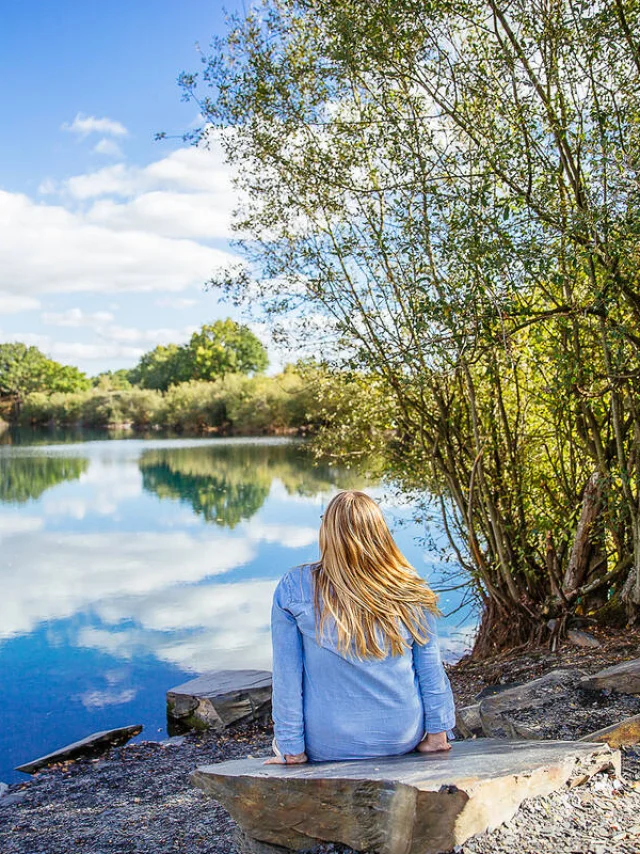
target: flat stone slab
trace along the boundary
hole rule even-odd
[[[435,854],[462,844],[471,836],[512,817],[523,799],[547,794],[564,786],[576,773],[587,777],[608,767],[620,771],[620,755],[606,745],[575,742],[529,742],[483,739],[455,744],[449,753],[429,755],[413,754],[372,760],[264,766],[264,760],[246,759],[197,768],[191,782],[221,803],[230,813],[248,838],[288,849],[308,849],[322,841],[341,843],[358,850],[370,850],[386,854]]]
[[[607,743],[611,747],[616,749],[625,746],[632,746],[640,743],[640,715],[636,715],[624,719],[617,723],[592,733],[582,739],[584,741]]]
[[[266,722],[270,719],[272,683],[270,671],[257,670],[220,670],[206,673],[167,692],[167,714],[170,721],[176,722],[183,728],[212,729],[220,732],[230,726],[252,721]]]
[[[595,674],[582,679],[580,685],[588,690],[613,690],[620,693],[633,694],[640,694],[640,659],[634,659],[605,669]]]
[[[65,761],[87,756],[96,756],[115,746],[121,746],[144,730],[142,724],[94,733],[81,740],[68,745],[49,754],[17,767],[15,770],[28,774],[32,774],[45,767]]]
[[[510,719],[509,714],[517,711],[540,708],[564,695],[571,688],[577,686],[580,680],[580,672],[575,669],[551,671],[543,676],[529,682],[502,689],[497,693],[482,697],[478,711],[484,734],[489,737],[531,738],[533,734],[525,727],[517,725]]]

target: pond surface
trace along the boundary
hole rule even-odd
[[[147,440],[129,439],[50,444],[0,444],[0,670],[3,696],[0,706],[0,781],[11,782],[23,777],[13,767],[98,730],[144,723],[143,739],[166,738],[165,693],[170,688],[210,668],[270,668],[269,602],[278,579],[288,568],[317,558],[317,532],[323,507],[338,488],[362,488],[378,499],[405,555],[437,587],[438,556],[423,549],[425,532],[411,521],[412,508],[392,501],[389,491],[346,470],[313,466],[302,445],[280,440]],[[441,622],[441,643],[447,657],[456,658],[469,642],[474,622],[460,628],[460,614]],[[448,612],[456,603],[455,594],[444,594],[440,606]]]

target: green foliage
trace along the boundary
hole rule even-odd
[[[88,469],[89,461],[83,458],[56,456],[0,456],[0,502],[9,503],[22,503],[37,499],[48,489],[64,481],[77,479]]]
[[[169,387],[164,397],[164,407],[162,419],[162,423],[166,428],[192,433],[201,432],[208,428],[223,428],[226,423],[226,407],[220,381],[208,383],[204,382],[192,381]]]
[[[102,427],[129,425],[136,429],[158,428],[187,433],[199,433],[211,431],[250,435],[288,433],[306,429],[309,423],[307,412],[313,408],[312,384],[290,368],[275,377],[230,375],[212,382],[191,381],[170,386],[166,392],[134,387],[115,391],[107,379],[88,391],[67,394],[35,392],[25,397],[19,421],[25,425],[41,425]]]
[[[294,449],[289,445],[257,446],[243,445],[218,445],[209,449],[178,448],[145,451],[139,463],[143,478],[143,488],[161,497],[186,502],[208,522],[231,528],[254,515],[264,503],[276,478],[283,485],[289,494],[316,495],[321,491],[336,488],[362,488],[366,481],[362,478],[338,468],[330,468],[325,465],[310,467],[303,449]]]
[[[129,372],[129,379],[134,384],[146,388],[164,391],[175,385],[193,380],[209,381],[230,374],[255,374],[264,371],[268,365],[266,349],[255,335],[245,326],[229,319],[202,326],[199,332],[194,333],[188,345],[160,345],[143,356],[136,368]]]
[[[189,348],[172,344],[167,345],[160,345],[144,355],[137,366],[129,372],[130,382],[143,388],[165,391],[172,385],[187,381],[193,378],[194,374],[193,362]]]
[[[27,394],[38,391],[61,392],[73,392],[88,388],[90,383],[85,374],[74,367],[62,365],[46,357],[38,348],[18,343],[0,344],[0,396],[4,395],[13,397],[19,401]]]
[[[318,396],[325,448],[356,456],[393,429],[388,465],[410,490],[429,486],[441,500],[444,524],[489,618],[500,617],[500,635],[486,622],[479,648],[538,637],[551,613],[564,617],[597,607],[603,597],[625,601],[631,617],[640,616],[640,409],[637,392],[640,375],[639,185],[640,139],[640,53],[632,35],[640,25],[638,4],[609,0],[578,15],[570,0],[561,0],[541,13],[526,0],[501,7],[491,0],[416,5],[415,0],[266,0],[232,27],[205,62],[204,74],[182,77],[185,93],[196,97],[208,125],[235,129],[222,137],[245,200],[236,222],[256,276],[224,274],[219,282],[238,302],[261,303],[279,334],[295,348],[310,341],[326,355],[329,378]],[[577,554],[575,535],[585,488],[595,471],[600,475],[600,512],[587,547]]]
[[[229,374],[255,374],[266,370],[268,363],[267,352],[263,345],[247,326],[239,324],[230,319],[216,321],[212,324],[203,326],[199,332],[193,334],[189,346],[195,371],[194,378],[208,380]]]
[[[126,369],[121,369],[114,371],[109,370],[100,373],[92,379],[92,385],[103,390],[123,390],[131,388],[132,383],[130,377],[131,371]]]

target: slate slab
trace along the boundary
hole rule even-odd
[[[87,756],[97,756],[112,747],[123,745],[133,737],[142,732],[143,725],[135,725],[94,733],[79,741],[75,742],[46,755],[19,766],[15,770],[30,774],[50,765]]]
[[[640,715],[636,715],[624,719],[617,723],[590,734],[581,739],[583,741],[607,743],[611,747],[616,749],[625,746],[632,746],[640,743]]]
[[[529,728],[510,720],[509,712],[540,708],[551,702],[555,702],[571,688],[575,687],[580,682],[580,672],[575,669],[553,670],[538,679],[501,690],[494,695],[486,696],[480,702],[479,713],[484,734],[488,737],[531,738],[534,734]]]
[[[318,763],[294,766],[264,765],[264,760],[247,759],[197,768],[191,781],[223,805],[239,825],[246,839],[291,850],[309,849],[321,841],[346,844],[352,848],[390,854],[435,854],[463,844],[470,836],[510,819],[523,799],[544,795],[562,787],[577,773],[586,776],[611,767],[619,774],[620,756],[607,746],[573,742],[530,742],[484,739],[456,744],[449,753],[429,755],[414,754],[372,760]]]
[[[480,702],[456,710],[456,728],[463,738],[470,738],[483,734],[482,724],[482,720],[480,716]]]
[[[640,658],[632,660],[607,668],[592,675],[582,678],[580,685],[587,690],[612,690],[619,693],[634,694],[640,694]]]
[[[167,714],[169,722],[173,722],[171,733],[190,728],[221,731],[231,726],[251,721],[266,722],[271,718],[271,672],[259,670],[219,670],[206,673],[167,692]]]

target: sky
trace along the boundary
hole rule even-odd
[[[195,71],[213,36],[225,32],[225,12],[243,11],[245,0],[108,0],[0,0],[0,239],[0,340],[34,344],[57,361],[76,365],[89,374],[133,366],[143,353],[160,344],[185,342],[198,326],[228,316],[241,319],[233,308],[205,290],[204,283],[234,258],[229,242],[234,193],[221,151],[198,149],[181,142],[180,135],[198,123],[197,105],[183,102],[176,81],[181,70]],[[158,142],[153,137],[161,130],[173,138]]]

